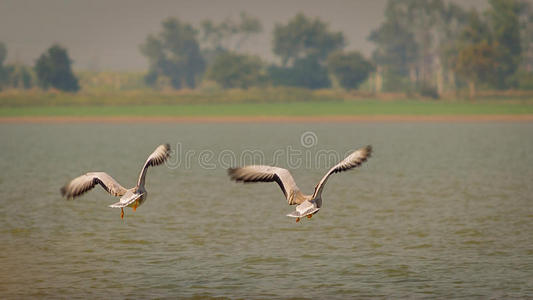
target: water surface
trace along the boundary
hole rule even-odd
[[[472,124],[420,123],[358,124],[135,124],[38,124],[0,125],[0,191],[0,297],[5,298],[43,297],[88,298],[205,298],[209,297],[252,298],[426,298],[486,298],[533,297],[533,123],[478,123]],[[324,206],[314,218],[297,223],[284,215],[291,211],[276,183],[239,184],[228,181],[225,167],[254,156],[269,164],[274,160],[282,167],[295,167],[293,174],[301,189],[309,193],[331,164],[322,154],[341,155],[367,144],[374,145],[374,156],[360,168],[331,177],[323,194]],[[161,142],[169,142],[177,151],[168,165],[150,169],[147,178],[148,199],[135,213],[128,209],[124,220],[120,220],[120,211],[106,206],[116,201],[99,187],[74,201],[63,200],[58,189],[70,179],[87,171],[106,171],[127,187],[134,186],[140,168],[149,153]],[[300,140],[307,131],[308,140]]]

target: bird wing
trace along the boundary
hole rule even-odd
[[[368,159],[371,155],[372,151],[372,147],[369,145],[359,149],[355,151],[349,155],[343,160],[329,170],[317,185],[315,188],[315,191],[312,198],[320,197],[325,184],[328,180],[329,176],[335,173],[345,171],[359,166]]]
[[[69,199],[76,197],[86,192],[95,187],[95,185],[99,184],[109,193],[114,196],[121,196],[125,194],[127,190],[122,186],[118,182],[105,172],[91,172],[84,175],[77,177],[61,188],[61,194]]]
[[[270,182],[274,181],[277,182],[288,201],[289,205],[298,204],[302,203],[307,198],[301,193],[289,171],[283,168],[261,165],[252,165],[248,166],[228,169],[228,173],[232,180],[246,182]]]
[[[146,173],[148,167],[151,166],[156,166],[162,164],[167,160],[170,155],[170,145],[168,144],[162,144],[157,147],[154,151],[147,159],[143,167],[139,176],[139,178],[137,186],[144,186]]]

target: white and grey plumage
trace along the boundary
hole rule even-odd
[[[68,199],[74,198],[90,190],[99,184],[109,193],[113,196],[121,196],[120,201],[109,206],[115,208],[121,208],[121,219],[124,216],[123,207],[132,207],[135,212],[137,207],[143,204],[147,196],[147,192],[145,188],[145,178],[148,167],[160,165],[166,161],[170,154],[170,144],[164,144],[157,147],[153,153],[148,157],[139,175],[137,184],[134,188],[127,189],[120,185],[118,182],[105,172],[89,172],[74,179],[60,189],[61,194]]]
[[[228,171],[230,178],[238,182],[277,182],[285,196],[289,205],[293,205],[298,204],[295,211],[287,215],[287,216],[296,218],[297,223],[303,217],[307,216],[309,219],[314,214],[318,212],[322,204],[322,191],[330,175],[357,167],[367,160],[371,156],[372,146],[366,146],[355,151],[333,167],[326,173],[317,185],[312,195],[306,195],[301,192],[290,173],[287,169],[277,167],[261,165],[253,165],[236,168],[230,168]]]

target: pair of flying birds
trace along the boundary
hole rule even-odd
[[[285,196],[289,205],[297,205],[295,211],[286,216],[296,218],[296,223],[303,217],[311,218],[313,214],[317,213],[322,205],[322,191],[330,175],[357,167],[367,160],[371,156],[372,146],[366,146],[355,151],[333,167],[326,173],[317,185],[313,194],[307,195],[301,192],[289,171],[283,168],[261,165],[253,165],[229,169],[228,174],[232,180],[246,182],[277,182]],[[121,197],[119,201],[109,206],[115,208],[121,208],[121,218],[124,217],[124,207],[131,207],[134,211],[145,202],[147,195],[145,187],[145,178],[148,167],[163,164],[170,155],[170,144],[164,144],[157,147],[153,153],[149,156],[141,170],[136,187],[126,189],[105,172],[89,172],[74,179],[61,188],[62,195],[69,199],[76,197],[90,190],[99,184],[113,196]]]

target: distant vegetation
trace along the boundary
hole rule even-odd
[[[449,116],[468,115],[510,115],[533,114],[533,104],[511,102],[507,103],[496,101],[469,102],[429,101],[376,101],[371,99],[360,101],[303,101],[285,103],[273,102],[251,103],[208,103],[184,104],[180,103],[164,104],[147,104],[112,106],[106,105],[72,106],[56,106],[0,107],[0,117],[41,116],[141,116],[268,116],[344,116],[401,115],[417,116],[421,115],[428,116],[445,115]]]
[[[274,64],[242,52],[242,48],[253,36],[262,32],[264,28],[258,18],[242,13],[237,20],[227,19],[218,23],[206,19],[197,27],[176,18],[168,18],[162,21],[160,32],[149,35],[144,42],[140,41],[140,50],[150,64],[146,73],[77,72],[73,75],[67,50],[59,45],[53,45],[40,56],[33,67],[18,64],[4,65],[7,54],[5,45],[0,42],[0,90],[14,90],[39,88],[75,92],[81,89],[80,97],[92,97],[96,93],[125,92],[138,95],[148,95],[147,103],[152,99],[166,99],[166,94],[177,94],[190,100],[211,99],[212,95],[225,99],[230,95],[239,99],[273,99],[273,91],[282,93],[280,98],[293,99],[292,91],[334,89],[337,96],[348,97],[353,90],[376,95],[384,93],[402,93],[410,97],[440,98],[445,97],[483,97],[484,91],[533,90],[533,5],[525,0],[487,0],[489,5],[486,11],[466,10],[461,6],[445,0],[389,0],[384,11],[385,21],[368,35],[368,39],[377,46],[371,57],[367,58],[356,50],[346,50],[346,40],[342,32],[333,30],[324,21],[299,13],[284,23],[276,24],[272,34],[272,50],[278,60]],[[251,89],[247,92],[223,92],[223,89]],[[13,100],[19,94],[11,91],[8,98]],[[307,91],[304,96],[314,98],[315,93]],[[9,102],[4,95],[0,99],[3,105]],[[38,92],[30,92],[28,97]]]
[[[7,52],[4,44],[0,42],[0,91],[4,88],[27,89],[38,86],[45,90],[52,88],[69,92],[77,92],[80,88],[78,79],[74,74],[71,67],[71,60],[66,49],[57,44],[53,45],[42,54],[37,60],[33,69],[29,67],[20,64],[4,65],[4,60],[6,56]]]
[[[230,52],[225,52],[225,53],[218,55],[210,66],[206,77],[216,82],[224,88],[241,88],[245,89],[254,86],[259,86],[268,81],[266,74],[262,70],[264,65],[260,58],[255,56],[246,55]]]
[[[47,89],[51,87],[61,90],[75,92],[79,90],[78,80],[74,75],[71,68],[71,61],[68,55],[67,50],[58,45],[53,45],[37,59],[35,66],[35,70],[38,80],[38,81],[42,88]]]
[[[156,90],[149,88],[128,90],[127,88],[120,90],[122,84],[128,84],[127,77],[122,77],[112,73],[102,77],[102,73],[95,75],[88,73],[82,73],[83,82],[101,82],[108,79],[109,89],[102,89],[100,85],[83,90],[77,93],[65,93],[57,90],[45,92],[38,89],[26,90],[11,89],[0,93],[0,107],[19,106],[80,106],[103,105],[115,106],[128,105],[169,104],[186,104],[203,103],[207,104],[220,103],[268,103],[315,102],[337,102],[352,99],[361,99],[373,96],[369,93],[365,93],[361,95],[350,94],[341,90],[324,89],[320,90],[313,90],[290,87],[251,87],[247,89],[226,89],[218,88],[169,90]],[[138,82],[142,82],[142,75],[138,74],[135,79]]]
[[[375,69],[374,65],[363,57],[361,53],[354,51],[346,53],[340,52],[332,53],[327,60],[327,64],[330,74],[336,78],[341,86],[346,90],[357,89],[369,76]]]
[[[163,30],[157,35],[149,35],[144,44],[141,45],[141,52],[149,59],[149,72],[145,79],[147,84],[155,87],[169,85],[176,89],[185,87],[194,88],[199,78],[205,69],[205,60],[200,51],[200,47],[196,37],[196,31],[190,24],[184,23],[175,18],[168,18],[162,22]]]
[[[520,83],[517,79],[524,73],[532,74],[533,68],[533,7],[527,1],[515,0],[489,0],[489,8],[482,14],[474,10],[466,11],[460,6],[453,3],[437,0],[403,0],[388,2],[385,13],[386,19],[384,23],[370,34],[369,39],[376,44],[377,48],[372,58],[378,67],[378,76],[383,76],[383,85],[378,90],[398,91],[412,89],[431,95],[442,95],[445,91],[459,89],[468,86],[471,98],[475,96],[476,86],[491,89],[508,89],[527,88],[528,84]]]

